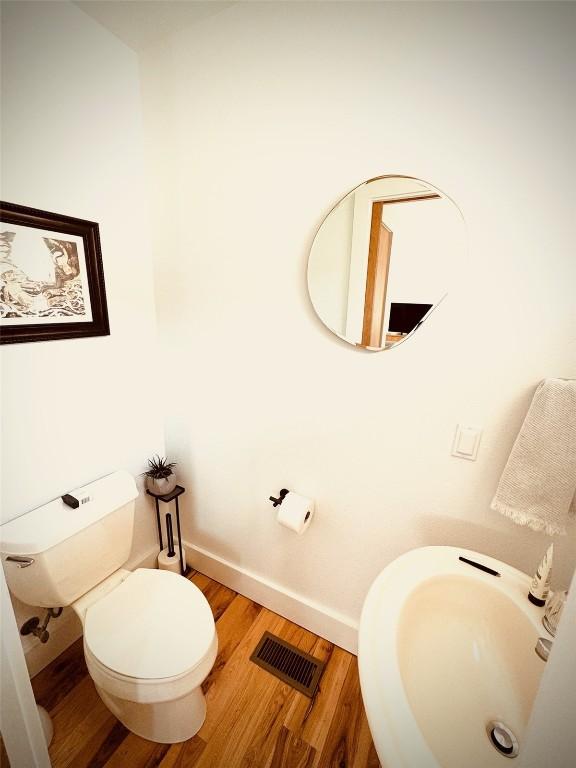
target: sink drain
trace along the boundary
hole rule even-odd
[[[516,757],[519,753],[519,744],[514,734],[510,728],[500,721],[492,721],[487,724],[486,730],[492,744],[499,753],[507,757],[512,758]]]

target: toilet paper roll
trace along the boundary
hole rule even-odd
[[[284,497],[277,514],[277,521],[282,525],[299,534],[304,533],[307,529],[312,521],[314,510],[314,502],[310,499],[299,495],[291,491]]]
[[[178,546],[176,541],[175,546],[175,555],[171,557],[168,556],[168,548],[163,549],[158,556],[158,568],[162,570],[168,570],[179,574],[181,572],[180,567],[180,560]],[[182,552],[184,569],[186,568],[186,558],[185,551],[183,548]]]

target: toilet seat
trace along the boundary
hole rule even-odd
[[[172,678],[154,679],[135,678],[124,676],[113,671],[101,664],[84,642],[84,649],[85,659],[90,676],[98,688],[120,699],[143,704],[152,704],[177,700],[186,695],[199,686],[207,676],[212,668],[216,659],[218,646],[216,632],[212,643],[207,653],[199,663],[192,669]]]
[[[118,697],[138,702],[157,702],[178,698],[199,685],[212,667],[217,653],[217,636],[210,606],[201,591],[191,582],[172,572],[148,569],[138,569],[87,609],[84,622],[84,646],[87,665],[96,685]]]

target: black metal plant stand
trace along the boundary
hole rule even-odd
[[[158,532],[160,548],[161,553],[163,549],[163,542],[160,515],[159,502],[169,503],[175,501],[177,531],[178,537],[178,544],[180,560],[180,567],[181,575],[185,575],[180,524],[179,508],[178,497],[185,492],[185,488],[178,485],[170,493],[163,495],[158,495],[153,493],[149,490],[146,491],[148,495],[152,496],[155,501],[156,512]],[[170,513],[166,513],[166,519],[167,535],[170,548],[173,537],[168,534],[172,529],[172,519]],[[173,552],[168,554],[175,554]]]

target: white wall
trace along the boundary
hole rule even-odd
[[[167,388],[157,383],[157,346],[148,209],[143,184],[143,143],[137,56],[75,6],[67,3],[2,3],[2,200],[99,222],[111,334],[105,337],[2,346],[2,520],[9,520],[69,490],[120,468],[140,474],[149,455],[163,451],[163,416],[157,393]],[[146,498],[138,504],[133,558],[139,559],[155,545],[154,515]],[[62,618],[49,626],[56,633],[66,626]],[[19,606],[16,614],[21,621],[24,609]]]
[[[532,572],[547,546],[546,537],[518,527],[488,509],[499,476],[538,382],[545,376],[576,376],[572,178],[576,169],[573,139],[576,7],[572,4],[378,3],[246,3],[148,48],[143,59],[143,91],[156,209],[156,288],[164,351],[178,356],[178,375],[172,378],[166,442],[188,491],[183,501],[185,535],[196,545],[355,619],[372,578],[394,557],[415,546],[438,543],[476,548]],[[459,287],[411,341],[385,353],[357,352],[328,332],[314,314],[305,289],[307,255],[315,230],[335,201],[364,179],[393,172],[425,179],[452,196],[466,217],[471,251]],[[302,539],[277,526],[268,496],[284,486],[317,498],[318,515]],[[485,428],[476,463],[450,457],[456,422]],[[557,541],[556,584],[567,584],[575,561],[576,536]]]
[[[421,303],[435,304],[451,287],[451,276],[466,256],[466,245],[463,222],[460,214],[451,201],[444,199],[434,199],[422,201],[384,206],[382,221],[393,233],[392,249],[388,280],[387,301],[392,302]]]

